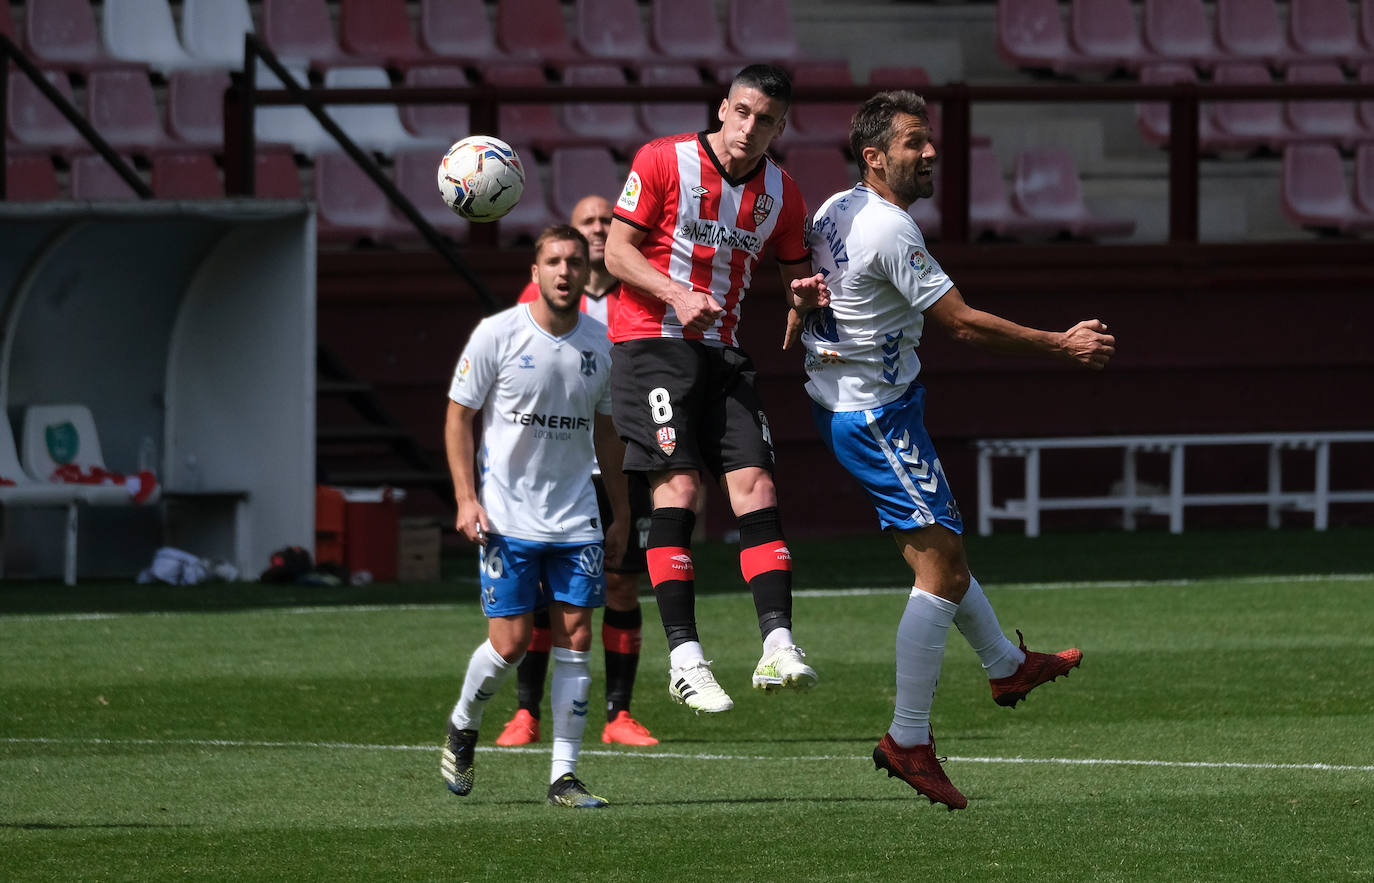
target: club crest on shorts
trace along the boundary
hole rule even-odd
[[[676,448],[676,436],[675,429],[671,427],[662,427],[657,430],[656,435],[657,444],[666,456],[671,456],[674,452]]]
[[[761,193],[756,196],[753,208],[752,215],[755,227],[762,225],[768,218],[774,206],[774,198],[770,195],[765,193]]]

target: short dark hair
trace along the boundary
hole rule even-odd
[[[574,241],[579,244],[584,258],[588,260],[590,252],[588,240],[579,230],[569,224],[558,224],[547,227],[539,234],[534,243],[534,250],[536,263],[543,246],[548,242],[557,241]]]
[[[731,83],[731,90],[738,85],[755,89],[768,97],[782,101],[784,105],[790,106],[791,98],[791,79],[785,70],[777,66],[769,64],[752,64],[743,68],[736,74]]]
[[[863,149],[872,146],[886,152],[894,135],[892,123],[897,114],[907,114],[918,117],[926,126],[930,122],[924,98],[908,90],[879,92],[862,103],[850,121],[850,146],[857,163],[861,181],[866,178],[868,167],[863,157]]]

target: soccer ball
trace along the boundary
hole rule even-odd
[[[513,148],[499,139],[489,136],[470,136],[453,144],[444,155],[437,169],[437,182],[441,197],[451,210],[470,221],[479,222],[496,221],[514,208],[523,193],[525,174],[522,162]]]

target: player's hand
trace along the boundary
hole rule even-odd
[[[804,328],[805,320],[805,313],[794,307],[789,310],[782,349],[786,350],[792,347],[799,339]]]
[[[676,284],[667,300],[685,330],[689,328],[698,332],[703,332],[712,326],[724,312],[723,308],[708,294],[681,286]]]
[[[476,500],[459,502],[455,526],[458,532],[471,542],[483,546],[487,544],[487,533],[490,527],[485,510]]]
[[[630,519],[626,517],[613,521],[606,529],[603,542],[604,552],[604,563],[606,567],[617,567],[621,565],[628,543],[628,535]]]
[[[791,281],[790,286],[794,304],[804,311],[814,308],[828,306],[830,301],[830,293],[822,274],[818,273],[812,276]]]
[[[1098,319],[1081,321],[1064,333],[1064,340],[1061,350],[1068,359],[1093,369],[1103,369],[1115,352],[1115,337],[1107,333],[1109,327]]]

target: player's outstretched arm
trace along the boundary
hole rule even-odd
[[[445,444],[457,505],[456,529],[471,542],[485,545],[487,532],[490,528],[486,512],[478,500],[475,472],[475,454],[474,419],[478,411],[449,400],[445,423]]]
[[[1046,355],[1060,358],[1094,369],[1103,369],[1115,352],[1115,337],[1109,334],[1107,325],[1096,319],[1082,321],[1064,332],[1042,331],[1017,324],[991,313],[973,308],[966,303],[957,288],[952,288],[927,310],[925,315],[958,341],[989,350],[1014,355]]]
[[[810,263],[795,264],[779,264],[789,307],[783,345],[784,350],[789,349],[799,338],[803,327],[805,314],[815,308],[828,306],[831,295],[821,273],[810,273],[811,267]]]
[[[692,290],[672,281],[669,277],[652,266],[638,248],[647,233],[616,218],[611,225],[606,245],[605,260],[608,271],[622,282],[671,306],[682,325],[700,331],[710,327],[724,311],[709,294]]]
[[[594,419],[594,441],[598,462],[601,466],[602,478],[612,508],[613,520],[604,530],[604,551],[606,564],[614,566],[619,564],[627,545],[631,519],[626,478],[622,470],[625,446],[616,431],[610,415],[597,413]]]

